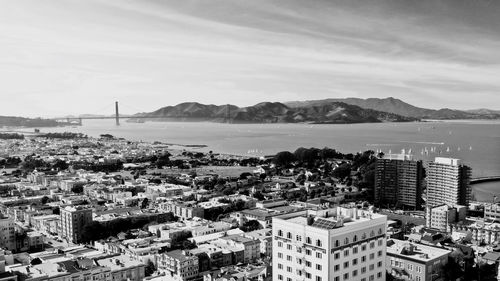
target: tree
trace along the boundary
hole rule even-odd
[[[293,162],[297,159],[296,158],[294,154],[288,151],[283,151],[276,154],[273,160],[276,165],[281,166],[287,167],[288,166]]]
[[[149,200],[148,198],[144,198],[141,203],[141,209],[145,209],[147,208],[149,204]]]
[[[332,173],[334,177],[341,179],[343,179],[349,176],[350,176],[351,170],[351,165],[347,163],[342,163],[340,166],[335,169],[334,169]]]
[[[156,272],[156,268],[154,264],[151,260],[148,260],[148,262],[145,268],[145,276],[148,277],[152,275]]]
[[[83,185],[79,184],[74,185],[71,189],[71,190],[73,193],[77,193],[78,194],[83,193]]]
[[[246,232],[248,232],[260,229],[262,228],[261,224],[256,220],[250,220],[246,222],[239,228],[243,231]]]

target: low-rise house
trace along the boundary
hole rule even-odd
[[[443,280],[445,274],[443,269],[448,262],[448,258],[451,252],[451,250],[418,244],[414,244],[403,240],[392,239],[387,241],[387,249],[386,264],[388,273],[397,278],[404,280],[413,280],[424,281]]]

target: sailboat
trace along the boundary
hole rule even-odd
[[[450,152],[450,148],[448,147],[447,146],[446,152]]]
[[[471,147],[470,145],[469,150],[472,150],[472,146]]]

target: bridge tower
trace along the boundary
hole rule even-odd
[[[116,125],[118,126],[120,125],[119,118],[119,112],[118,101],[116,101],[115,104],[115,115]]]

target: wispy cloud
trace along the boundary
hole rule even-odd
[[[500,104],[500,79],[500,29],[500,2],[484,0],[380,0],[372,1],[350,0],[252,0],[186,0],[182,1],[118,0],[59,1],[5,0],[0,11],[0,98],[6,100],[14,95],[16,99],[0,103],[0,111],[5,115],[50,115],[54,113],[90,113],[102,103],[110,103],[121,97],[141,108],[153,110],[161,106],[187,101],[196,101],[219,104],[228,103],[247,105],[267,100],[315,99],[333,97],[399,97],[418,106],[464,108],[489,107]]]

